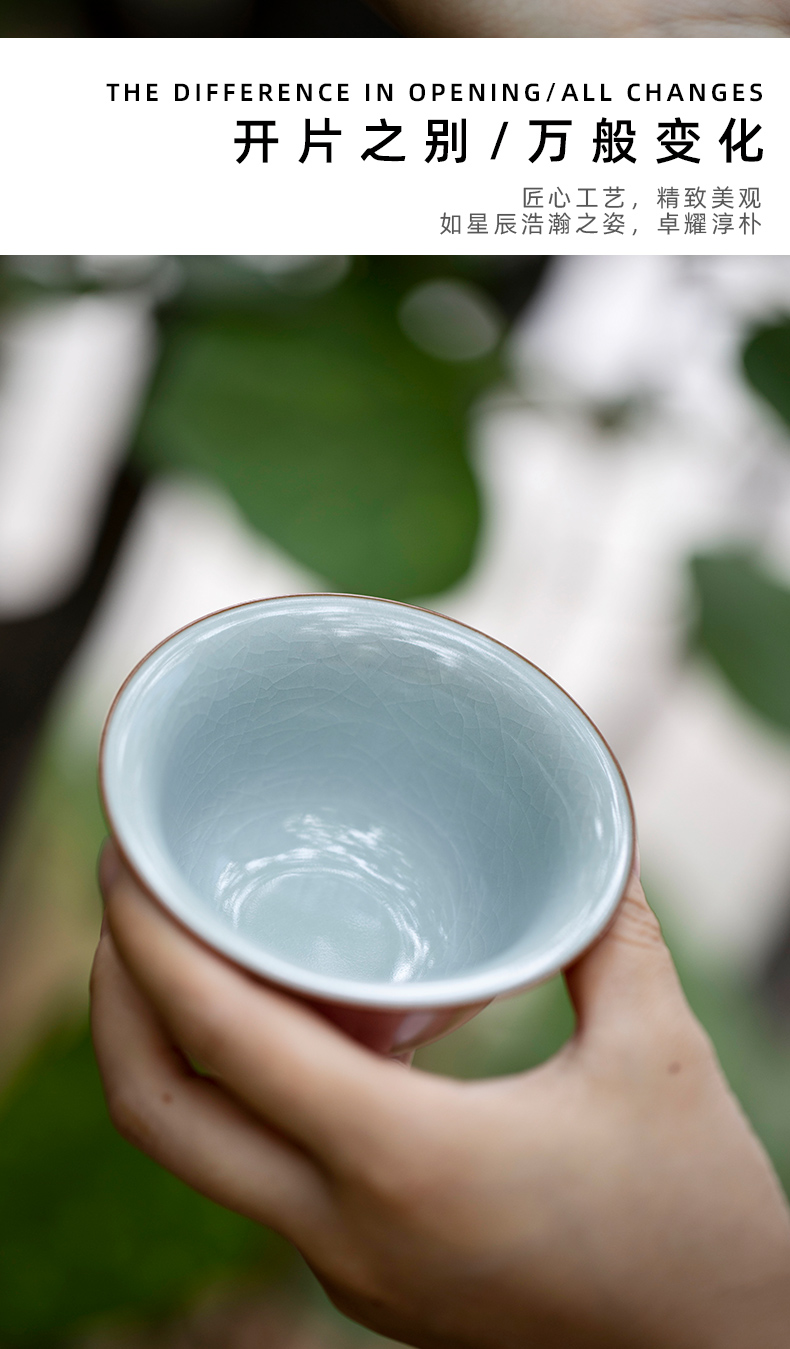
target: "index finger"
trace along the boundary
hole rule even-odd
[[[376,1139],[389,1133],[398,1117],[406,1121],[407,1102],[420,1087],[399,1065],[381,1058],[356,1044],[296,999],[274,991],[195,940],[140,889],[126,870],[120,869],[107,894],[107,919],[118,952],[131,976],[155,1008],[177,1043],[268,1123],[331,1166],[350,1162]]]

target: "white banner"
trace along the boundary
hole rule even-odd
[[[0,253],[634,253],[731,254],[786,253],[790,239],[790,89],[783,41],[648,39],[6,39],[0,40],[0,183]]]

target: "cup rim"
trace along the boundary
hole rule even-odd
[[[348,592],[320,591],[268,596],[221,607],[182,625],[155,644],[130,670],[112,700],[102,728],[97,765],[100,802],[111,837],[127,870],[144,893],[194,940],[273,987],[310,1001],[387,1011],[471,1007],[542,984],[573,964],[607,932],[634,875],[638,870],[637,827],[630,789],[617,757],[591,717],[558,682],[521,653],[479,629],[439,611],[402,601]],[[554,686],[576,709],[606,750],[622,788],[627,809],[628,851],[621,884],[613,889],[605,906],[580,931],[575,941],[567,941],[555,959],[544,962],[539,969],[514,979],[507,966],[418,983],[386,984],[333,978],[331,982],[347,984],[343,993],[328,991],[298,966],[287,964],[287,974],[271,972],[271,961],[256,961],[256,948],[219,925],[194,923],[175,911],[141,874],[123,841],[109,804],[106,777],[106,747],[109,728],[124,692],[143,666],[163,647],[177,637],[210,619],[262,604],[312,599],[349,599],[389,605],[429,615],[462,628],[510,653]]]

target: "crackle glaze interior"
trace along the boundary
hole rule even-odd
[[[627,880],[633,845],[630,809],[621,775],[593,726],[561,690],[526,661],[477,632],[431,613],[378,600],[330,595],[262,601],[209,617],[169,639],[131,676],[111,715],[103,750],[104,802],[120,844],[144,881],[184,923],[244,965],[313,996],[390,1007],[472,1002],[546,977],[585,947],[608,921]]]

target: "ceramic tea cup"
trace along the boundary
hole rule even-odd
[[[365,597],[324,594],[262,600],[210,615],[174,634],[148,655],[123,684],[105,724],[100,765],[105,813],[121,852],[140,883],[193,934],[266,981],[311,1002],[354,1036],[379,1052],[400,1053],[439,1036],[497,997],[542,981],[576,958],[608,925],[633,866],[634,828],[627,788],[615,761],[593,724],[554,682],[518,654],[459,622],[412,606]]]

